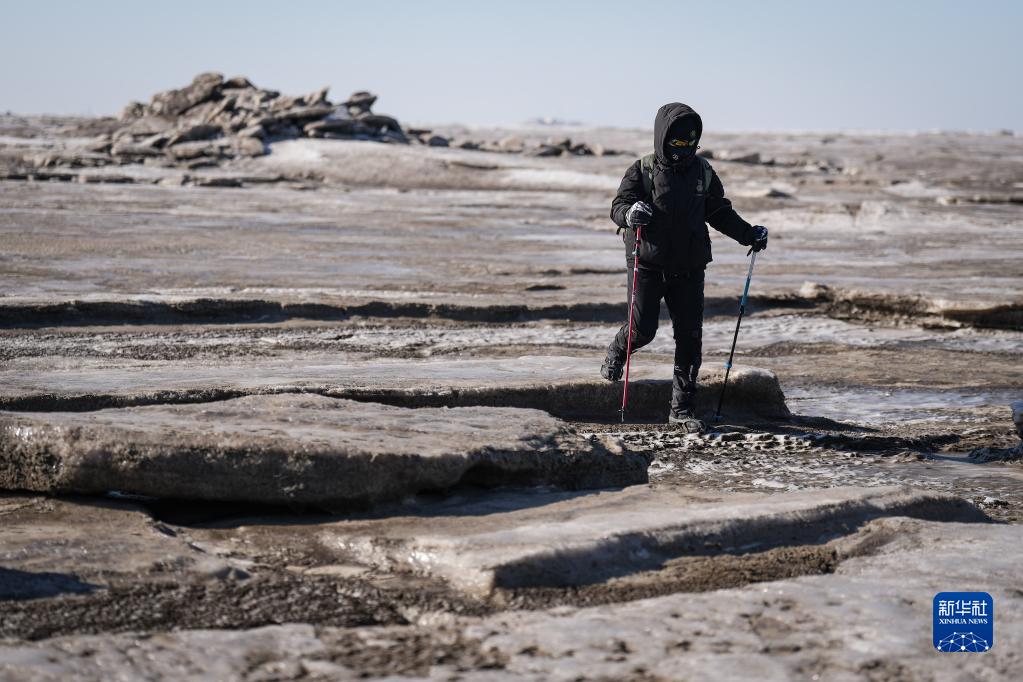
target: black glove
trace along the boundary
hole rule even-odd
[[[761,226],[753,226],[754,234],[753,240],[751,244],[752,252],[758,252],[766,249],[768,241],[768,228]]]
[[[651,206],[645,202],[640,201],[633,204],[628,210],[625,217],[626,222],[630,227],[634,228],[638,226],[648,226],[652,220],[653,214],[653,210]]]

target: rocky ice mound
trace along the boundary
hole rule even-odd
[[[124,109],[117,128],[93,141],[85,151],[71,154],[47,154],[33,159],[37,166],[69,165],[78,166],[143,163],[184,166],[191,168],[213,165],[229,159],[259,156],[265,154],[267,142],[303,137],[370,140],[405,143],[409,141],[395,118],[371,112],[377,96],[365,91],[354,92],[344,103],[335,104],[328,100],[326,87],[306,95],[286,96],[277,91],[257,87],[244,77],[225,79],[220,73],[202,73],[186,87],[155,93],[148,104],[133,101]]]

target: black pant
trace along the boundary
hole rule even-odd
[[[702,328],[704,305],[704,270],[698,270],[674,274],[641,268],[638,272],[633,320],[632,352],[652,341],[657,331],[661,298],[665,300],[672,322],[675,345],[671,411],[676,415],[693,410],[697,378],[702,360]],[[612,343],[612,349],[624,362],[628,339],[628,321],[617,333]],[[630,262],[628,276],[628,300],[632,301],[632,284],[633,274]]]

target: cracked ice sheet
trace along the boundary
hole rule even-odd
[[[467,628],[468,635],[481,638],[483,648],[494,647],[510,657],[506,672],[558,680],[601,677],[624,679],[643,670],[652,677],[694,680],[758,680],[965,679],[1011,680],[1023,669],[1023,594],[1017,588],[1019,563],[1023,560],[1023,533],[1018,526],[983,526],[890,519],[879,522],[895,540],[875,556],[845,560],[833,575],[814,576],[699,594],[683,594],[585,609],[562,608],[544,612],[508,612]],[[933,595],[944,590],[979,590],[991,592],[996,603],[995,645],[989,653],[950,660],[935,652],[931,642],[931,612]],[[963,558],[984,557],[983,565]],[[960,677],[947,677],[953,668]]]
[[[590,608],[561,607],[544,611],[507,612],[480,620],[421,616],[414,625],[400,628],[346,629],[293,624],[237,631],[187,630],[142,637],[132,634],[63,637],[37,642],[0,642],[0,677],[13,680],[110,679],[114,670],[123,679],[187,676],[193,679],[240,679],[247,673],[321,672],[338,680],[356,676],[361,670],[331,663],[355,664],[373,674],[386,676],[389,672],[371,669],[380,662],[351,656],[353,648],[389,654],[390,680],[409,679],[398,672],[408,652],[390,642],[415,636],[418,651],[431,646],[434,662],[466,645],[488,655],[467,663],[440,664],[415,673],[415,679],[472,680],[683,679],[696,681],[855,680],[1015,680],[1023,663],[1023,594],[1015,587],[1023,549],[1018,526],[940,523],[894,518],[873,523],[869,533],[888,542],[873,556],[845,559],[834,573],[696,594],[688,593]],[[931,640],[932,596],[948,589],[987,590],[995,599],[995,639],[991,652],[949,656],[935,652]],[[983,565],[962,558],[983,555]]]
[[[868,348],[887,348],[920,345],[950,350],[965,350],[977,352],[1023,352],[1023,332],[965,329],[950,331],[940,331],[911,327],[874,327],[818,316],[785,315],[769,316],[750,315],[742,330],[742,342],[747,347],[760,347],[780,342],[829,343]],[[604,348],[621,325],[584,325],[532,324],[534,325],[453,327],[423,326],[412,329],[396,326],[366,327],[350,331],[350,335],[338,341],[340,345],[394,349],[412,347],[425,347],[436,353],[480,345],[515,344],[531,344]],[[705,349],[709,352],[728,351],[736,323],[732,317],[719,317],[704,322],[703,329]],[[670,322],[662,320],[658,334],[647,348],[647,352],[672,353],[674,346]]]
[[[236,348],[239,355],[254,344],[266,347],[310,346],[327,349],[390,351],[414,351],[426,355],[502,345],[533,345],[603,349],[620,325],[540,322],[517,324],[441,324],[410,321],[382,323],[362,320],[353,323],[307,326],[197,328],[186,326],[124,330],[117,328],[100,332],[9,334],[3,338],[10,353],[39,355],[88,354],[124,356],[126,348],[153,346],[167,343]],[[778,343],[828,343],[860,348],[914,349],[919,348],[977,352],[1023,353],[1023,333],[1014,331],[963,329],[951,331],[925,329],[918,327],[876,327],[819,316],[783,315],[748,315],[742,330],[742,347],[759,348]],[[728,352],[734,331],[734,318],[719,315],[704,322],[704,344],[706,353]],[[670,324],[666,319],[654,340],[644,352],[672,353],[674,344]]]

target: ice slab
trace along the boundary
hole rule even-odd
[[[617,417],[621,402],[622,383],[611,384],[598,377],[600,357],[534,356],[470,359],[448,358],[410,361],[405,359],[365,359],[346,353],[285,352],[272,358],[254,357],[205,360],[153,361],[107,358],[15,358],[0,371],[0,407],[29,410],[80,409],[161,402],[203,401],[255,393],[310,392],[339,397],[424,407],[485,405],[542,409],[559,416]],[[730,374],[725,414],[775,418],[789,415],[777,377],[769,371],[751,367],[735,367]],[[628,416],[666,419],[670,398],[670,380],[670,367],[637,361],[633,369]],[[723,380],[723,366],[709,363],[701,372],[697,400],[699,409],[708,413],[715,407]]]
[[[463,481],[488,485],[507,483],[548,484],[573,488],[593,488],[646,482],[647,458],[624,448],[613,438],[584,438],[555,417],[537,410],[480,407],[411,409],[311,395],[257,395],[206,404],[158,405],[82,412],[22,413],[0,412],[0,489],[101,494],[113,490],[154,497],[258,502],[267,504],[341,506],[397,499],[417,491],[446,489]]]
[[[874,530],[894,540],[876,555],[843,560],[834,573],[696,594],[681,594],[593,608],[539,612],[507,612],[467,627],[464,634],[481,638],[480,649],[494,647],[508,657],[504,670],[509,679],[528,673],[542,679],[569,680],[582,676],[606,679],[626,679],[641,665],[647,678],[701,680],[785,680],[818,678],[824,680],[899,679],[948,679],[953,666],[958,679],[1012,680],[1019,676],[1018,642],[1023,635],[1023,600],[1018,589],[1018,567],[1023,555],[1018,525],[933,523],[904,519],[877,520]],[[995,642],[990,652],[947,656],[936,652],[931,640],[932,601],[936,593],[949,590],[987,590],[995,600]]]
[[[321,533],[321,542],[331,550],[355,557],[358,561],[392,569],[410,570],[443,578],[469,593],[487,594],[496,588],[574,586],[599,582],[630,573],[658,568],[667,560],[682,555],[761,550],[780,545],[813,543],[845,533],[876,517],[911,516],[939,520],[985,520],[984,515],[967,502],[950,495],[896,487],[870,488],[849,487],[771,495],[730,495],[725,501],[711,502],[692,492],[635,487],[546,506],[542,517],[513,511],[501,514],[482,527],[472,519],[473,507],[467,504],[460,518],[414,517],[399,523],[392,519],[371,523],[335,524]]]
[[[64,594],[84,594],[103,589],[112,584],[129,584],[147,580],[180,582],[187,579],[245,578],[248,572],[237,562],[201,552],[184,539],[153,519],[140,507],[127,501],[93,500],[83,504],[67,500],[23,495],[0,495],[0,601],[53,597]]]

